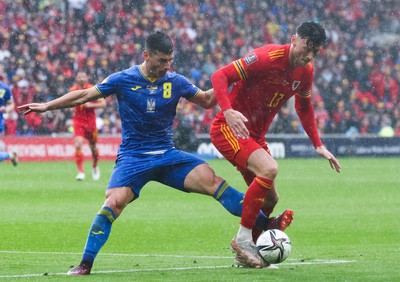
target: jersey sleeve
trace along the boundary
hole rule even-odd
[[[295,108],[304,129],[311,141],[315,148],[323,145],[319,135],[317,127],[314,113],[314,109],[311,100],[311,95],[307,96],[308,97],[300,96],[298,93],[295,97]]]
[[[120,80],[120,72],[112,74],[106,78],[100,83],[96,84],[95,87],[99,92],[101,94],[105,97],[107,97],[113,94],[116,94],[116,92],[118,88],[118,83]]]
[[[192,99],[199,91],[200,89],[192,83],[185,77],[181,75],[179,75],[178,78],[179,83],[179,87],[182,97],[183,97],[188,100]]]
[[[237,73],[241,80],[246,79],[251,76],[260,74],[260,72],[264,72],[266,68],[267,64],[268,66],[269,57],[262,53],[260,49],[255,49],[248,54],[244,57],[234,62],[233,63]]]
[[[314,77],[314,71],[313,64],[310,62],[306,67],[302,81],[303,81],[302,86],[298,91],[297,93],[302,97],[307,97],[311,95],[312,88],[312,84]]]
[[[311,97],[311,93],[313,77],[313,72],[314,72],[312,63],[309,63],[306,67],[304,74],[303,79],[305,83],[298,91],[298,92],[295,96],[295,108],[298,115],[305,131],[309,137],[315,147],[322,146],[322,142],[319,135],[316,123]]]
[[[217,99],[222,111],[224,111],[232,108],[231,104],[228,97],[229,87],[234,82],[246,79],[251,75],[256,74],[265,69],[265,65],[264,58],[261,58],[261,53],[259,49],[255,49],[247,55],[216,71],[211,77],[211,81],[214,89],[215,95]]]

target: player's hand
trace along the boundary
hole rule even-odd
[[[1,113],[5,113],[6,111],[6,107],[4,106],[0,106],[0,111]]]
[[[232,109],[228,109],[223,112],[227,123],[232,131],[236,138],[243,138],[245,139],[249,137],[249,132],[245,124],[248,120],[243,114],[238,111]]]
[[[321,146],[316,148],[316,152],[322,157],[323,157],[329,161],[331,168],[336,170],[339,174],[341,170],[341,167],[338,161],[334,156],[333,154],[328,151],[325,147],[326,146]]]
[[[23,105],[17,107],[18,111],[24,113],[22,114],[26,115],[32,112],[37,112],[41,113],[47,111],[47,108],[45,104],[43,103],[32,103]]]

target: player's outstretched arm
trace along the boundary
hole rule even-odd
[[[102,98],[85,104],[86,109],[87,108],[102,109],[106,108],[106,102],[105,98]]]
[[[328,160],[330,164],[332,169],[335,169],[339,174],[341,171],[341,167],[338,160],[334,157],[335,156],[324,147],[326,146],[320,146],[315,148],[317,153],[322,157],[323,157]]]
[[[28,114],[32,112],[37,112],[41,113],[46,111],[72,107],[83,104],[85,103],[103,97],[97,90],[94,86],[93,87],[86,89],[73,91],[66,94],[58,98],[48,102],[44,103],[32,103],[18,106],[18,110],[24,114],[24,115]]]
[[[190,101],[206,109],[209,109],[213,107],[218,103],[214,94],[214,90],[212,89],[210,89],[206,91],[200,90],[199,91]]]

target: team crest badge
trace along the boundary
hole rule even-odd
[[[301,82],[297,80],[295,80],[294,82],[293,80],[292,89],[294,91],[297,89]]]
[[[155,99],[148,99],[147,102],[147,112],[150,113],[154,113],[155,111],[156,106],[156,102]]]

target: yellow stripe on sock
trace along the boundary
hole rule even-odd
[[[271,189],[272,185],[272,184],[266,182],[257,177],[254,179],[262,186],[268,189]]]
[[[225,180],[225,182],[219,190],[218,194],[217,194],[215,198],[217,201],[220,197],[229,186],[229,185]]]
[[[97,213],[105,216],[110,220],[110,221],[112,224],[115,220],[115,218],[110,211],[103,209],[102,209]]]

